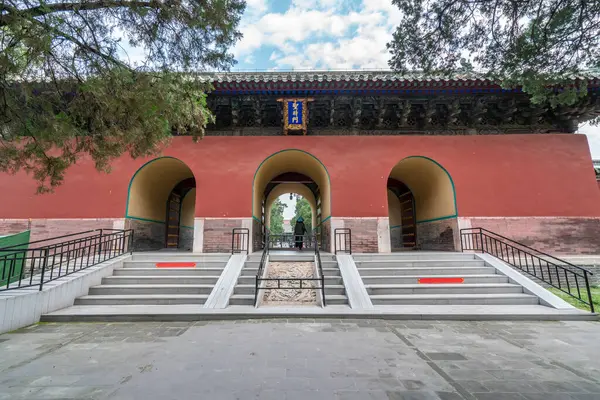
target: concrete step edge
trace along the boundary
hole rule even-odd
[[[478,288],[482,287],[489,288],[509,288],[522,287],[518,284],[502,283],[475,283],[473,284],[365,284],[365,288],[370,289],[390,289],[394,288],[401,289],[426,288]]]
[[[486,299],[495,298],[499,299],[506,298],[536,298],[536,296],[523,293],[503,293],[499,294],[415,294],[393,295],[370,295],[371,299]]]
[[[91,289],[134,289],[168,288],[210,288],[214,287],[214,284],[151,284],[133,284],[129,285],[125,284],[121,285],[106,285],[102,284],[104,285],[92,286]]]
[[[112,299],[110,300],[121,299],[131,300],[140,299],[183,299],[208,298],[209,294],[137,294],[133,295],[87,295],[79,297],[78,299],[88,300],[103,299]]]

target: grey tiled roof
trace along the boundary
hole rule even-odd
[[[215,82],[274,82],[278,81],[289,82],[324,81],[384,81],[388,82],[392,81],[463,81],[486,80],[482,74],[473,73],[457,74],[451,77],[438,75],[430,75],[417,72],[405,74],[401,74],[388,70],[358,70],[336,71],[300,70],[302,71],[255,71],[233,72],[218,72],[202,73],[201,75],[205,80]],[[588,74],[583,74],[579,76],[572,76],[571,79],[585,79],[589,80],[600,79],[600,73],[596,72],[591,72]]]
[[[413,81],[446,81],[451,80],[455,81],[460,80],[466,81],[482,79],[482,77],[475,74],[466,75],[457,75],[451,78],[418,73],[404,74],[398,74],[392,71],[358,71],[291,71],[285,72],[281,71],[263,72],[230,72],[206,73],[201,75],[214,82],[272,82],[281,81],[285,82],[326,81]]]

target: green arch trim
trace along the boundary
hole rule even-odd
[[[175,157],[169,156],[161,156],[148,161],[139,168],[136,171],[133,175],[129,183],[127,193],[126,207],[125,214],[125,218],[129,218],[134,219],[148,221],[154,221],[152,220],[146,219],[138,217],[130,216],[129,211],[130,193],[132,185],[138,173],[150,164],[156,161],[163,159],[173,159],[178,161],[185,165],[190,171],[195,178],[193,172],[185,162]]]
[[[454,214],[421,221],[416,220],[416,223],[423,223],[430,222],[447,219],[454,218],[458,216],[457,200],[456,195],[456,191],[454,182],[451,176],[447,170],[438,162],[430,157],[417,155],[419,156],[409,156],[402,159],[395,164],[392,168],[388,174],[388,177],[391,176],[393,169],[403,161],[408,159],[415,158],[420,158],[425,159],[432,162],[444,171],[449,179],[452,187],[453,194],[454,210]],[[403,182],[409,189],[413,193],[412,189],[404,182]],[[416,204],[415,206],[415,216],[416,214]],[[386,189],[387,191],[387,184]]]
[[[264,163],[268,161],[271,158],[277,155],[285,152],[294,151],[300,152],[305,154],[315,159],[322,167],[325,171],[329,184],[329,206],[330,216],[332,213],[332,195],[330,174],[329,174],[328,170],[321,160],[312,154],[304,150],[293,148],[286,149],[280,150],[270,155],[261,162],[257,168],[253,177],[252,192],[252,207],[251,214],[252,212],[252,217],[258,221],[261,220],[254,215],[254,203],[255,187],[255,183],[257,175]]]

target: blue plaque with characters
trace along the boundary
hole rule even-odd
[[[302,101],[294,100],[288,100],[287,103],[288,112],[288,116],[287,122],[289,129],[303,129],[303,107],[304,105]]]

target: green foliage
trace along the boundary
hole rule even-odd
[[[111,161],[124,153],[137,157],[157,154],[174,134],[188,134],[196,140],[203,136],[205,126],[213,119],[206,106],[206,92],[212,88],[195,73],[207,69],[227,69],[235,62],[228,50],[241,36],[237,29],[246,3],[242,0],[193,0],[189,2],[121,1],[107,0],[48,3],[43,0],[3,0],[0,18],[0,82],[3,98],[0,107],[2,126],[0,133],[0,172],[14,173],[24,169],[39,181],[39,192],[51,190],[62,182],[66,170],[81,158],[91,158],[100,171],[108,171]],[[146,54],[136,62],[131,60],[124,48],[129,46],[143,48]]]
[[[270,223],[270,233],[277,235],[283,234],[284,229],[283,228],[283,224],[284,218],[283,214],[285,209],[288,206],[282,202],[278,197],[273,203],[271,208]]]
[[[588,311],[590,311],[590,307],[586,304],[572,297],[560,290],[555,288],[546,288],[551,292],[575,307]],[[592,296],[592,300],[596,313],[600,308],[600,287],[591,287],[590,290]],[[587,294],[583,288],[581,294],[584,301],[588,302],[589,300]],[[573,287],[572,290],[576,290]]]
[[[573,79],[590,71],[600,73],[600,1],[560,0],[517,1],[511,0],[485,0],[476,2],[469,0],[392,0],[402,12],[402,19],[388,47],[392,55],[389,66],[402,73],[417,69],[426,74],[449,76],[464,73],[472,73],[476,68],[481,76],[500,83],[506,88],[522,87],[523,91],[529,94],[534,104],[547,102],[552,106],[571,105],[587,95],[586,79]],[[555,93],[555,87],[563,89]]]
[[[294,227],[298,218],[301,217],[304,219],[304,223],[307,230],[308,234],[310,234],[312,229],[312,211],[309,202],[305,198],[301,197],[297,197],[296,200],[295,210],[295,214],[291,222],[292,227]]]

